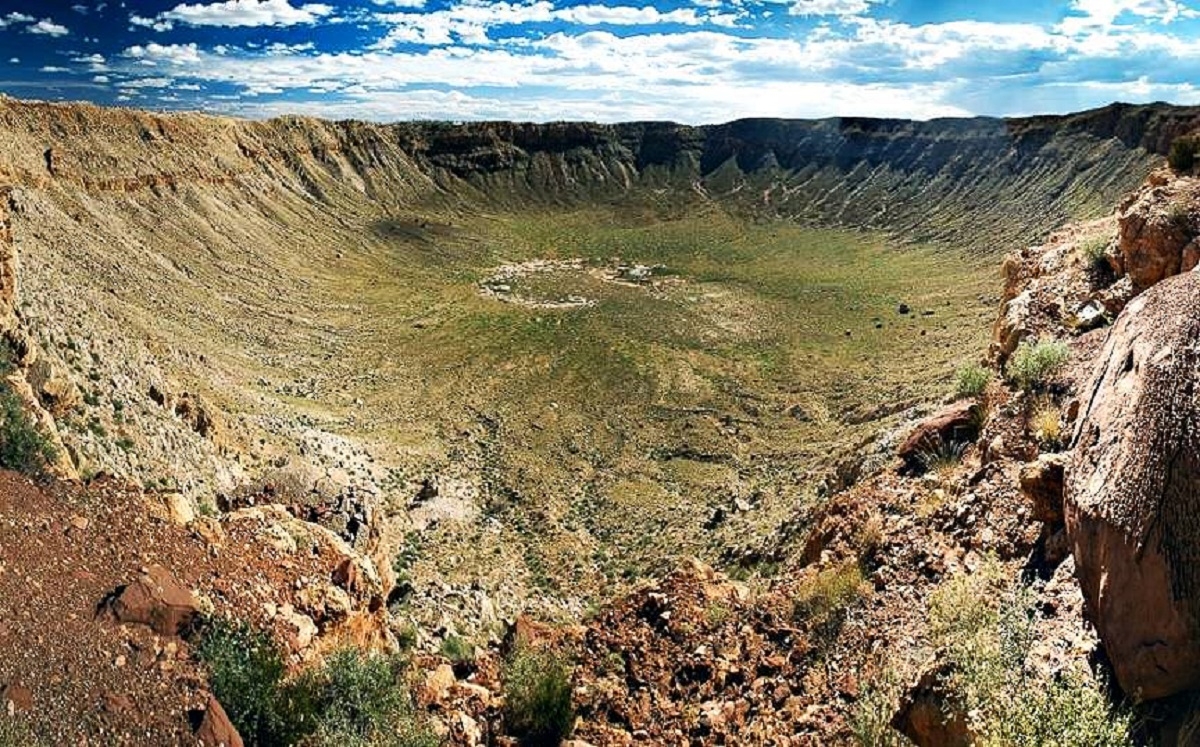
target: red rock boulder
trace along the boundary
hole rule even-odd
[[[243,747],[243,741],[222,707],[215,697],[210,696],[202,718],[194,734],[199,747]]]
[[[1076,446],[1065,475],[1064,506],[1066,525],[1088,611],[1124,690],[1137,699],[1157,699],[1200,685],[1200,274],[1191,272],[1164,280],[1130,302],[1113,327],[1084,394],[1085,407],[1076,432]]]
[[[199,613],[197,602],[192,593],[181,585],[168,570],[155,564],[144,576],[121,589],[110,602],[110,610],[118,622],[148,625],[161,635],[178,635],[186,631]]]

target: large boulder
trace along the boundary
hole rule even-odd
[[[1192,216],[1196,209],[1198,183],[1195,179],[1183,177],[1176,179],[1157,173],[1121,207],[1119,218],[1118,265],[1131,279],[1136,290],[1143,290],[1164,279],[1194,267],[1200,251],[1196,243],[1196,229]]]
[[[181,585],[166,568],[156,565],[149,568],[142,577],[118,590],[110,601],[111,611],[118,622],[148,625],[161,635],[174,636],[186,632],[200,613],[197,601],[191,592]]]
[[[1075,434],[1076,446],[1065,476],[1064,514],[1087,607],[1123,689],[1138,699],[1155,699],[1200,685],[1200,274],[1191,272],[1164,280],[1130,302],[1117,321],[1098,360],[1091,383],[1084,391],[1085,408]]]

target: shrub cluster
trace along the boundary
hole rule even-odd
[[[571,700],[571,673],[565,662],[552,651],[543,650],[520,642],[506,662],[504,670],[505,701],[503,714],[506,731],[532,747],[555,747],[573,731],[575,715]]]
[[[200,632],[197,653],[210,670],[212,691],[248,745],[331,745],[406,747],[435,747],[439,740],[418,722],[403,677],[403,662],[395,657],[369,655],[349,648],[332,654],[323,667],[312,668],[289,678],[281,653],[270,637],[241,623],[220,619],[209,621]]]
[[[977,398],[983,395],[991,378],[991,371],[987,368],[978,364],[967,364],[957,370],[955,377],[955,393],[957,398]]]
[[[1200,150],[1200,135],[1191,134],[1178,137],[1170,145],[1168,156],[1168,161],[1171,168],[1178,172],[1190,172],[1195,164],[1197,154]]]
[[[4,378],[14,369],[11,352],[5,345],[0,345],[0,467],[17,471],[33,476],[40,476],[53,461],[56,455],[52,444],[47,436],[41,432],[25,411],[20,398]]]
[[[1057,745],[1061,747],[1116,747],[1130,744],[1131,716],[1124,710],[1111,707],[1102,680],[1088,671],[1069,671],[1053,678],[1029,670],[1024,664],[1034,641],[1035,601],[1026,588],[1012,586],[1006,579],[1002,565],[992,559],[974,574],[963,574],[950,579],[932,595],[929,614],[931,638],[951,666],[952,674],[948,683],[979,745]]]
[[[1057,342],[1041,342],[1031,343],[1024,340],[1016,349],[1008,362],[1006,370],[1010,382],[1024,391],[1034,391],[1044,388],[1062,370],[1069,358],[1069,350],[1065,343]]]
[[[793,599],[793,617],[797,624],[803,625],[809,633],[818,652],[832,644],[840,632],[850,610],[863,595],[864,576],[859,562],[849,561],[842,565],[823,570],[798,588]]]

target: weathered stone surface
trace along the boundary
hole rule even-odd
[[[190,591],[180,585],[167,569],[157,565],[150,567],[143,577],[124,587],[111,603],[112,612],[119,622],[148,625],[161,635],[177,635],[185,631],[199,613],[197,601]]]
[[[1064,513],[1089,614],[1100,635],[1122,687],[1134,697],[1154,700],[1200,684],[1200,379],[1200,274],[1189,273],[1165,280],[1132,301],[1118,319],[1099,358],[1090,386],[1081,394],[1085,404],[1076,435],[1076,447],[1065,477]]]
[[[1063,521],[1063,507],[1064,471],[1067,459],[1065,454],[1042,454],[1037,460],[1022,467],[1019,478],[1021,491],[1031,503],[1033,519],[1050,524],[1057,524]]]
[[[1194,264],[1195,248],[1192,244],[1196,231],[1191,216],[1196,181],[1186,178],[1163,184],[1149,183],[1127,201],[1119,214],[1119,263],[1138,290],[1147,288],[1163,279],[1187,270],[1186,263]]]
[[[243,741],[224,710],[215,697],[210,696],[202,719],[194,734],[200,747],[243,747]]]
[[[953,698],[943,684],[951,672],[945,666],[932,668],[922,674],[903,696],[898,709],[892,720],[892,726],[910,739],[919,747],[968,747],[973,741],[965,713],[953,708]]]

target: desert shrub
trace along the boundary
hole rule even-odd
[[[1167,207],[1167,218],[1174,224],[1181,229],[1188,229],[1191,223],[1191,208],[1187,200],[1182,198],[1178,198],[1171,201]]]
[[[1009,583],[999,562],[989,559],[977,573],[957,575],[946,582],[933,594],[930,604],[930,635],[953,671],[948,685],[968,719],[977,744],[988,746],[1053,744],[1062,747],[1113,747],[1130,744],[1131,717],[1124,709],[1114,709],[1108,701],[1103,681],[1089,671],[1068,671],[1056,677],[1045,676],[1024,666],[1034,640],[1035,600],[1026,588]]]
[[[464,639],[456,635],[450,635],[444,639],[441,648],[441,654],[454,663],[464,663],[474,660],[474,647]]]
[[[1011,383],[1025,391],[1031,391],[1044,388],[1065,365],[1069,358],[1069,349],[1065,344],[1056,341],[1031,343],[1025,340],[1016,349],[1007,364],[1007,374]]]
[[[1058,406],[1051,399],[1042,399],[1036,403],[1029,417],[1028,424],[1029,430],[1037,442],[1044,448],[1054,450],[1061,448],[1063,444],[1063,435],[1061,416]]]
[[[944,439],[939,436],[928,440],[921,444],[916,457],[927,472],[938,474],[946,473],[958,466],[961,462],[968,445],[966,442],[949,439]]]
[[[314,694],[317,711],[316,743],[332,747],[344,745],[355,747],[436,747],[439,743],[437,737],[417,720],[403,677],[404,662],[397,657],[365,654],[353,649],[343,649],[330,656],[325,666],[306,675],[307,682],[303,689]]]
[[[0,708],[0,747],[35,747],[41,743],[34,735],[25,722],[20,720],[18,716],[10,716]]]
[[[979,398],[985,391],[987,386],[991,379],[991,371],[986,367],[976,364],[968,364],[957,369],[955,377],[955,393],[958,398]]]
[[[315,695],[305,680],[290,684],[285,680],[286,668],[281,653],[269,636],[244,624],[218,618],[210,622],[202,632],[197,650],[198,656],[209,667],[212,691],[247,744],[268,745],[290,745],[311,734],[317,727]]]
[[[861,597],[864,577],[859,563],[851,561],[838,566],[823,570],[808,579],[797,588],[793,600],[793,616],[796,622],[806,627],[818,648],[831,642],[837,635],[849,611]]]
[[[209,669],[211,689],[248,745],[287,745],[304,744],[385,747],[434,747],[438,740],[416,720],[409,695],[402,679],[403,662],[395,657],[369,655],[350,649],[335,652],[322,667],[313,668],[288,678],[282,654],[270,637],[242,623],[218,619],[210,621],[200,630],[197,654]]]
[[[571,673],[565,662],[554,652],[522,644],[517,646],[506,662],[504,669],[504,686],[505,690],[504,721],[508,733],[521,739],[521,744],[537,746],[556,746],[572,732],[575,716],[571,700]]]
[[[1185,135],[1177,138],[1170,145],[1168,156],[1168,161],[1171,168],[1176,171],[1181,172],[1191,171],[1196,161],[1197,152],[1200,151],[1200,138],[1196,135]]]
[[[1112,271],[1108,261],[1107,251],[1109,243],[1109,237],[1105,235],[1099,235],[1090,237],[1082,241],[1079,246],[1079,254],[1088,270],[1094,275],[1107,275]]]
[[[855,742],[860,747],[904,747],[912,743],[891,726],[891,719],[896,710],[901,690],[900,679],[894,669],[887,669],[878,676],[864,685],[851,713],[849,723]]]
[[[41,475],[55,457],[55,450],[48,437],[40,431],[25,411],[18,395],[5,382],[0,382],[0,467],[15,470],[31,475]]]

